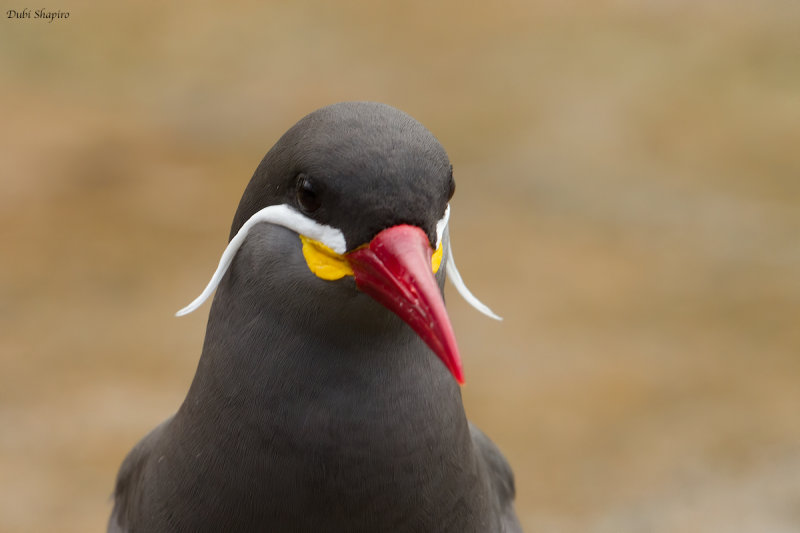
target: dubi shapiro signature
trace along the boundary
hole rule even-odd
[[[8,19],[36,19],[45,20],[50,23],[57,19],[67,19],[71,16],[69,11],[63,11],[59,10],[55,11],[51,11],[43,8],[35,10],[25,8],[21,10],[8,9],[6,13]]]

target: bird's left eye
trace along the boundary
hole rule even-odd
[[[321,203],[318,193],[309,177],[301,173],[298,177],[296,191],[296,195],[298,203],[305,212],[312,212],[318,209]]]

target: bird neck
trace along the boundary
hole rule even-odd
[[[215,487],[237,486],[242,491],[214,493],[214,505],[237,515],[269,520],[277,529],[322,530],[335,519],[350,525],[352,531],[396,530],[399,524],[418,524],[417,529],[430,530],[433,524],[450,520],[458,531],[473,531],[467,526],[486,514],[487,499],[462,402],[460,388],[441,362],[405,324],[367,297],[353,299],[323,316],[318,308],[306,313],[287,310],[280,300],[251,307],[245,298],[228,298],[224,283],[212,306],[203,352],[194,381],[173,423],[185,467],[181,469],[187,488],[196,482]]]
[[[422,454],[437,446],[467,454],[471,443],[459,387],[444,366],[417,335],[396,316],[363,294],[337,307],[289,313],[281,300],[253,306],[244,298],[227,297],[230,287],[223,283],[212,305],[203,352],[192,386],[182,409],[186,415],[196,411],[198,422],[239,428],[269,436],[269,445],[334,450],[344,454]],[[209,432],[226,429],[209,427]]]

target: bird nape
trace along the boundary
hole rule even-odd
[[[459,384],[463,382],[461,360],[442,296],[445,271],[461,294],[482,312],[499,319],[467,290],[454,264],[447,227],[454,184],[449,157],[434,136],[413,118],[387,105],[361,102],[334,104],[311,113],[287,131],[263,158],[244,192],[233,220],[229,243],[208,286],[196,300],[177,314],[192,312],[215,291],[198,368],[186,397],[178,411],[143,438],[125,458],[117,478],[108,531],[186,532],[215,531],[361,531],[510,532],[521,531],[513,508],[514,482],[510,467],[496,446],[466,419]]]

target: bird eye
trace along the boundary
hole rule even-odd
[[[449,180],[449,184],[448,201],[452,198],[455,192],[456,186],[452,171],[452,167],[451,165]]]
[[[320,207],[321,202],[317,192],[314,187],[310,179],[305,174],[300,174],[298,177],[296,191],[297,202],[304,211],[308,212],[312,212],[316,210]]]

